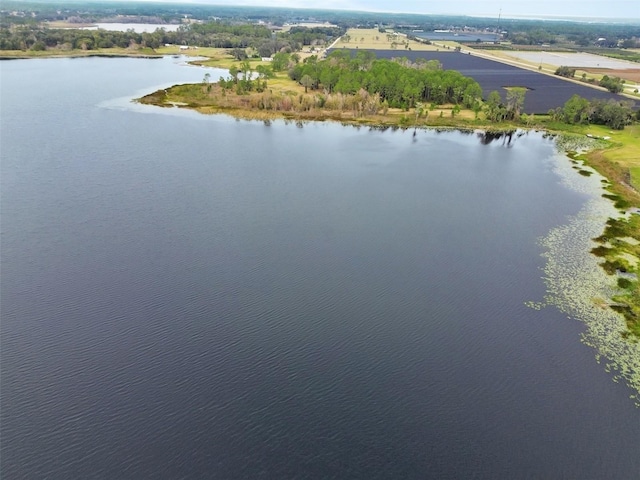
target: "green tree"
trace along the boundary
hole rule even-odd
[[[507,116],[510,119],[515,119],[519,118],[522,109],[524,105],[525,97],[527,89],[523,87],[512,87],[507,90],[506,100],[507,106],[506,104]]]
[[[314,80],[310,77],[311,76],[304,74],[300,80],[300,82],[305,88],[305,93],[307,93],[308,88],[313,86],[314,82]]]
[[[272,70],[269,66],[263,65],[257,65],[256,67],[256,71],[261,79],[270,79],[274,77],[274,74]]]
[[[613,93],[621,93],[624,89],[624,80],[617,77],[609,77],[606,75],[604,75],[598,84]]]
[[[485,114],[488,120],[495,122],[503,120],[505,113],[505,109],[502,103],[502,99],[500,95],[497,91],[492,91],[488,96],[485,105]]]
[[[613,129],[620,130],[624,129],[625,126],[631,124],[633,121],[634,112],[630,102],[617,102],[611,98],[609,101],[595,100],[592,102],[593,112],[592,118],[593,122],[606,125]]]
[[[282,52],[277,52],[273,57],[271,65],[274,72],[279,72],[284,70],[288,68],[290,56],[288,53]]]
[[[244,60],[248,57],[245,49],[243,48],[235,48],[231,50],[231,53],[236,60],[240,60],[240,61]]]
[[[564,122],[571,124],[588,124],[592,113],[591,105],[589,101],[577,95],[573,95],[564,105],[562,108],[562,117]]]
[[[211,90],[210,78],[211,76],[209,72],[206,72],[203,78],[202,85],[206,87],[207,91],[210,92]]]
[[[236,84],[238,83],[238,78],[239,70],[237,66],[233,65],[229,68],[229,73],[231,76],[233,80],[233,83]]]
[[[575,74],[576,70],[571,68],[567,66],[561,66],[556,69],[555,74],[555,75],[562,76],[568,78],[573,78]]]
[[[417,102],[415,106],[415,124],[417,125],[419,118],[421,118],[425,113],[426,112],[428,116],[428,111],[426,110],[425,105],[421,102]]]

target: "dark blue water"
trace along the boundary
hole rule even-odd
[[[636,478],[640,469],[640,415],[626,386],[616,383],[594,359],[595,351],[579,342],[582,324],[550,308],[538,312],[524,303],[544,297],[539,238],[579,210],[587,198],[563,187],[554,171],[554,146],[536,133],[483,145],[475,134],[369,130],[330,124],[264,124],[130,105],[126,99],[165,84],[202,80],[204,71],[167,60],[117,59],[39,60],[1,62],[1,115],[1,475],[3,479],[279,478]]]

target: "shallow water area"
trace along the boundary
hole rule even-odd
[[[640,342],[628,340],[622,335],[626,329],[624,318],[605,306],[616,291],[615,276],[607,276],[598,263],[598,259],[589,252],[597,244],[590,239],[601,235],[604,223],[610,218],[617,218],[621,216],[610,201],[600,197],[603,177],[597,174],[587,177],[577,176],[568,162],[558,161],[556,170],[565,185],[572,189],[589,194],[593,198],[586,203],[581,211],[564,225],[554,228],[543,238],[542,243],[546,250],[544,255],[548,259],[544,269],[548,289],[546,301],[586,324],[586,330],[582,335],[582,341],[596,350],[598,359],[602,358],[607,370],[615,372],[614,380],[626,382],[635,391],[630,396],[640,408]]]

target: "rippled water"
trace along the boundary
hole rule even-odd
[[[357,129],[333,124],[263,124],[132,105],[127,100],[162,85],[201,80],[205,70],[180,65],[178,59],[123,59],[28,60],[1,63],[1,219],[2,225],[1,474],[5,478],[631,478],[639,471],[640,415],[627,388],[595,361],[596,350],[580,342],[586,327],[553,307],[535,311],[524,304],[546,298],[544,246],[539,240],[579,217],[592,194],[567,188],[557,170],[559,160],[551,143],[535,133],[485,144],[474,134]]]

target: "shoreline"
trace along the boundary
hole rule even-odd
[[[598,261],[602,270],[614,280],[618,280],[618,289],[609,294],[605,304],[624,318],[628,329],[621,335],[634,341],[640,338],[640,254],[640,214],[624,214],[631,209],[640,209],[640,193],[625,177],[629,175],[621,164],[610,158],[611,154],[640,144],[638,140],[633,141],[634,135],[640,138],[640,125],[627,126],[626,130],[614,132],[603,126],[589,125],[569,125],[553,123],[538,116],[527,125],[511,122],[491,123],[468,112],[457,114],[448,106],[443,106],[427,113],[423,119],[409,111],[391,110],[383,114],[360,114],[350,111],[313,108],[303,111],[263,109],[252,106],[251,95],[237,95],[232,91],[220,93],[214,90],[218,86],[203,83],[199,84],[178,85],[151,93],[135,100],[139,103],[168,108],[186,108],[204,114],[225,114],[240,119],[268,122],[279,119],[302,124],[311,121],[334,121],[345,125],[366,126],[377,128],[479,130],[489,133],[509,134],[519,129],[541,131],[556,138],[556,148],[568,157],[574,170],[582,176],[590,176],[589,166],[602,176],[602,196],[608,200],[619,214],[602,223],[600,232],[587,239],[592,245],[590,254]],[[314,94],[306,94],[300,88],[291,98],[299,98],[300,104],[313,102]],[[619,280],[621,274],[625,275],[626,280]],[[287,87],[296,88],[293,81]],[[286,90],[280,85],[280,91]]]
[[[581,126],[544,122],[539,119],[526,126],[515,123],[492,123],[463,114],[455,116],[453,111],[444,106],[435,110],[439,115],[428,115],[423,119],[406,111],[390,111],[385,114],[361,115],[351,111],[316,109],[305,111],[282,111],[253,108],[247,96],[230,92],[210,99],[211,84],[178,85],[151,93],[135,100],[140,103],[168,108],[186,108],[204,114],[226,114],[238,119],[268,122],[279,119],[300,123],[312,121],[332,121],[346,125],[365,126],[382,128],[423,129],[480,130],[487,133],[510,134],[519,129],[541,131],[556,138],[556,146],[570,161],[573,167],[580,175],[587,176],[591,175],[590,167],[603,177],[601,195],[608,200],[619,214],[604,221],[599,231],[587,239],[592,245],[590,253],[596,260],[599,256],[601,269],[614,279],[618,278],[618,290],[611,293],[605,302],[611,310],[621,314],[627,324],[627,331],[621,335],[633,339],[640,339],[640,283],[638,279],[640,272],[640,214],[625,214],[633,209],[640,211],[640,194],[626,178],[628,174],[620,163],[610,158],[611,154],[628,148],[639,147],[640,141],[633,139],[635,134],[640,139],[640,124],[627,126],[625,130],[614,132],[603,126],[595,125]],[[227,102],[229,97],[235,97],[246,104],[216,103],[220,98]],[[306,97],[300,91],[299,96],[301,105]],[[443,115],[444,111],[451,111],[450,115]]]
[[[125,58],[127,57],[152,59],[161,58],[167,55],[158,53],[151,49],[147,49],[140,51],[121,49],[116,50],[112,49],[103,49],[101,50],[82,50],[60,51],[50,51],[36,52],[17,50],[0,50],[0,61],[7,60],[20,60],[39,59],[62,58],[83,58],[87,57],[120,58]]]
[[[603,177],[598,173],[588,176],[575,174],[575,165],[564,158],[558,158],[554,168],[565,187],[589,197],[579,212],[569,217],[565,223],[551,229],[541,240],[545,262],[543,279],[547,287],[543,302],[539,303],[532,302],[527,305],[538,310],[547,306],[553,306],[571,318],[579,321],[585,326],[580,335],[581,342],[595,350],[596,361],[605,366],[606,371],[611,373],[614,383],[624,383],[634,391],[631,398],[636,407],[640,407],[640,342],[626,335],[625,318],[609,306],[608,298],[615,295],[616,286],[615,281],[602,267],[597,256],[592,253],[593,237],[599,235],[608,218],[619,217],[620,214],[611,201],[599,194],[603,189]]]
[[[536,309],[552,306],[584,325],[586,330],[580,334],[580,341],[593,349],[596,361],[603,364],[615,383],[624,383],[633,391],[631,398],[635,406],[640,408],[640,322],[624,313],[632,313],[639,305],[632,302],[633,298],[623,298],[616,282],[619,273],[607,270],[606,263],[616,262],[617,257],[626,255],[623,238],[640,237],[640,228],[633,230],[633,226],[620,230],[615,236],[607,231],[610,220],[624,218],[624,209],[617,203],[629,201],[615,194],[607,194],[616,183],[602,174],[589,158],[602,156],[612,147],[611,142],[574,132],[569,128],[563,130],[540,127],[526,127],[512,124],[491,124],[450,119],[439,124],[400,125],[397,118],[378,123],[371,116],[363,118],[334,118],[329,114],[320,118],[277,112],[255,112],[239,109],[214,109],[198,108],[186,103],[180,104],[163,104],[162,108],[184,108],[204,114],[221,114],[248,121],[262,121],[266,124],[272,120],[304,124],[308,122],[338,122],[346,126],[408,130],[413,129],[481,132],[500,135],[516,134],[518,130],[534,131],[553,138],[557,154],[565,158],[558,160],[556,171],[567,187],[590,196],[581,210],[566,223],[550,230],[540,241],[545,261],[543,280],[547,287],[547,292],[542,302],[526,302],[527,306]],[[607,236],[607,243],[618,242],[620,250],[612,251],[604,264],[593,251],[602,236]],[[612,307],[625,304],[623,309]],[[639,274],[635,267],[633,275]],[[634,195],[640,196],[634,188]]]
[[[207,92],[217,84],[197,84],[176,85],[133,99],[138,103],[166,108],[186,108],[204,114],[224,114],[238,119],[268,122],[280,119],[291,122],[330,121],[348,125],[378,128],[476,130],[499,134],[514,132],[519,129],[541,131],[562,139],[558,148],[566,154],[580,175],[589,175],[579,164],[592,168],[607,180],[603,182],[604,196],[611,201],[621,216],[634,207],[640,213],[640,189],[633,185],[634,172],[640,171],[640,124],[627,126],[624,131],[610,131],[607,127],[594,125],[570,125],[551,122],[543,116],[530,116],[526,125],[516,122],[491,123],[466,110],[455,112],[452,105],[431,108],[422,119],[409,110],[390,109],[382,114],[364,114],[347,110],[334,110],[311,108],[304,111],[261,109],[251,105],[250,95],[236,95],[233,91],[225,92],[216,99]],[[596,244],[591,253],[602,260],[600,265],[607,274],[614,276],[621,272],[630,274],[633,282],[620,282],[620,291],[609,300],[610,306],[625,318],[628,329],[627,336],[640,340],[640,246],[640,215],[630,214],[626,220],[610,218],[602,227],[602,234],[592,239]],[[0,60],[40,58],[127,57],[152,59],[172,55],[166,52],[158,53],[146,48],[145,51],[110,51],[36,52],[40,55],[4,56],[0,50]],[[303,87],[282,75],[269,81],[269,91],[278,95],[287,95],[302,101],[303,97],[317,98],[315,93],[307,94]],[[229,62],[220,58],[200,62],[209,66]],[[631,151],[631,162],[626,162],[626,150]],[[624,238],[632,238],[638,245],[625,242]],[[607,139],[597,143],[591,142],[592,138]],[[182,87],[188,90],[176,93]]]

